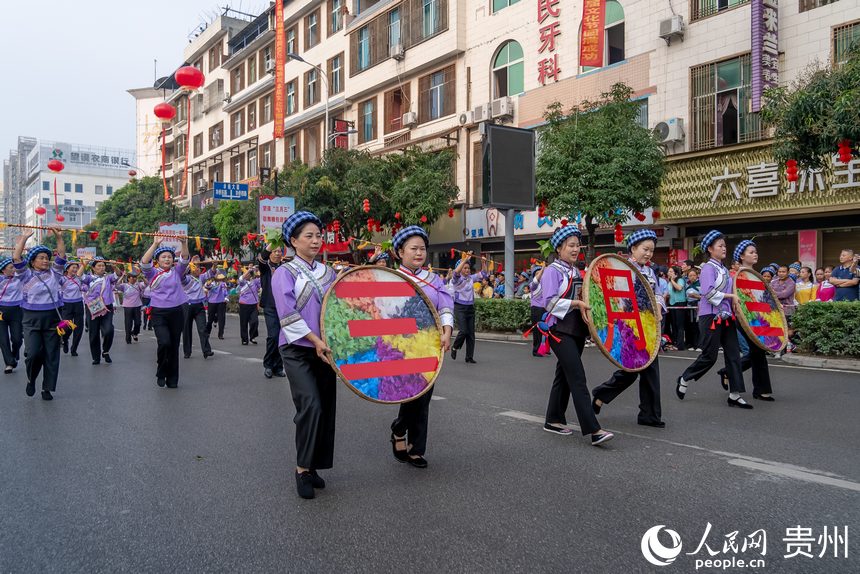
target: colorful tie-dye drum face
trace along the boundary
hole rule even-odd
[[[590,307],[588,326],[594,341],[603,354],[618,367],[626,371],[639,371],[650,365],[659,352],[660,332],[660,311],[653,291],[647,280],[628,260],[613,254],[605,254],[596,258],[586,270],[582,298]]]
[[[783,308],[772,289],[758,272],[752,269],[744,267],[737,272],[733,286],[736,297],[735,311],[738,323],[751,342],[766,351],[776,353],[784,349],[788,340],[787,323]]]
[[[350,389],[363,398],[375,402],[395,404],[417,399],[430,389],[441,368],[443,356],[441,349],[441,323],[436,311],[419,287],[401,274],[383,267],[369,266],[350,269],[337,279],[325,297],[322,313],[322,336],[331,349],[337,373]]]

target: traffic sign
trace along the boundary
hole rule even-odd
[[[214,199],[221,200],[249,200],[249,185],[244,183],[218,182],[214,182],[213,191]]]

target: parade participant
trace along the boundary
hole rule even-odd
[[[742,371],[752,370],[753,398],[765,401],[774,401],[767,359],[767,353],[757,345],[750,341],[743,329],[738,328],[739,350],[743,353],[741,357],[741,367]],[[742,267],[754,268],[758,261],[757,245],[751,240],[743,240],[735,248],[733,252],[733,259],[739,262]],[[718,371],[723,389],[728,391],[730,387],[726,366]]]
[[[565,415],[570,398],[572,398],[582,434],[591,434],[591,444],[596,446],[614,438],[613,433],[602,430],[594,412],[581,356],[589,332],[582,313],[590,309],[581,299],[582,278],[579,270],[575,267],[580,250],[581,233],[575,224],[557,228],[549,240],[556,253],[556,260],[544,269],[538,285],[533,294],[532,305],[540,306],[544,310],[542,322],[549,329],[546,333],[551,348],[558,360],[547,408],[544,430],[563,435],[570,435],[573,431],[563,426],[567,424]]]
[[[818,280],[818,287],[816,295],[816,301],[831,301],[835,298],[836,288],[830,281],[833,269],[831,266],[826,266],[821,272],[820,277]],[[816,275],[818,279],[818,271]]]
[[[142,329],[147,330],[152,330],[150,319],[150,312],[151,292],[149,283],[144,276],[143,280],[145,287],[142,295],[143,313]]]
[[[769,265],[763,268],[760,273],[764,279],[766,283],[770,284],[777,272],[777,269]]]
[[[451,358],[455,360],[459,350],[465,342],[466,348],[465,362],[474,364],[475,330],[474,283],[486,277],[486,273],[483,268],[477,273],[472,274],[470,259],[473,252],[465,252],[453,271],[451,284],[453,288],[454,310],[455,321],[458,328],[458,334],[451,348]]]
[[[418,226],[406,226],[395,234],[392,244],[393,251],[400,261],[398,271],[416,283],[422,290],[439,314],[443,330],[441,337],[441,347],[443,353],[451,349],[451,338],[454,322],[452,297],[445,288],[443,280],[437,275],[421,268],[426,261],[429,238],[425,230]],[[394,457],[400,462],[408,463],[418,468],[426,468],[428,464],[425,458],[429,419],[429,409],[434,387],[433,387],[418,398],[400,405],[398,416],[391,424],[391,440]]]
[[[544,266],[538,266],[534,271],[530,286],[531,293],[530,302],[530,315],[533,326],[538,324],[541,320],[545,311],[542,306],[538,304],[538,301],[535,295],[543,272],[545,268]],[[543,340],[543,335],[539,329],[534,328],[532,331],[532,356],[538,358],[551,355],[551,351],[545,346],[547,350],[545,354],[541,354],[541,347]]]
[[[108,364],[113,363],[109,353],[112,346],[114,335],[113,317],[114,313],[114,288],[116,283],[122,275],[122,267],[117,267],[115,272],[108,273],[106,263],[103,257],[98,256],[79,269],[78,274],[81,278],[82,283],[88,287],[84,297],[84,303],[89,321],[89,341],[93,365],[99,365],[102,359]],[[93,273],[84,273],[84,268],[89,266]]]
[[[139,281],[140,277],[140,272],[134,269],[126,275],[121,282],[117,284],[117,292],[123,295],[121,304],[124,314],[124,320],[125,342],[130,345],[132,341],[137,342],[141,327],[142,294],[145,288],[143,282]]]
[[[205,295],[203,285],[213,276],[214,270],[205,271],[199,262],[199,258],[196,254],[191,260],[186,273],[182,280],[183,288],[188,298],[184,308],[182,339],[184,358],[191,358],[193,346],[193,332],[195,325],[204,359],[214,355],[210,345],[206,324]]]
[[[283,249],[274,247],[269,243],[258,257],[259,265],[261,293],[260,298],[260,304],[262,308],[267,331],[266,348],[263,360],[265,378],[272,378],[273,376],[286,377],[283,364],[278,347],[278,339],[280,335],[280,325],[271,286],[273,272],[280,266],[283,259]]]
[[[151,294],[151,319],[157,342],[157,359],[156,382],[159,387],[177,388],[179,381],[179,349],[184,320],[183,307],[188,298],[181,284],[189,261],[187,238],[180,238],[181,250],[177,261],[175,248],[160,245],[165,240],[165,236],[155,236],[153,242],[140,260],[142,271],[150,284]]]
[[[258,337],[259,321],[258,313],[260,280],[257,276],[256,269],[252,264],[238,280],[239,299],[240,336],[242,345],[257,344],[256,338]]]
[[[206,327],[207,333],[211,335],[213,323],[218,323],[218,339],[223,341],[225,328],[227,300],[229,290],[226,281],[226,276],[221,270],[217,270],[214,280],[208,283],[206,289],[206,294],[208,301],[208,318]]]
[[[72,327],[65,324],[60,313],[61,299],[61,280],[65,262],[65,246],[62,231],[58,228],[50,228],[56,240],[56,258],[51,262],[52,250],[44,245],[37,245],[27,252],[26,261],[22,259],[24,246],[34,231],[29,231],[18,238],[13,253],[15,272],[22,284],[23,298],[22,305],[26,352],[25,359],[27,378],[26,395],[32,397],[35,393],[36,379],[44,368],[41,396],[43,400],[52,400],[56,387],[59,372],[61,336],[58,330],[61,326]]]
[[[661,417],[660,381],[658,357],[655,357],[648,367],[638,372],[617,370],[609,380],[593,390],[593,409],[595,414],[599,414],[602,406],[611,403],[613,399],[639,379],[639,393],[640,401],[637,422],[640,425],[664,428],[665,424]],[[627,248],[630,255],[629,259],[646,279],[655,293],[658,287],[656,275],[649,265],[656,247],[657,237],[656,233],[649,229],[641,229],[632,233],[627,240]],[[660,304],[660,316],[665,310]]]
[[[0,348],[4,362],[4,374],[11,374],[18,364],[20,349],[23,343],[23,333],[21,304],[23,300],[22,282],[15,272],[12,258],[0,258]]]
[[[78,325],[83,325],[85,320],[84,297],[87,287],[78,275],[81,268],[81,262],[69,260],[65,265],[63,276],[61,280],[62,288],[62,316],[64,320],[69,320]],[[84,331],[83,327],[67,331],[62,337],[62,348],[64,353],[69,353],[69,340],[71,337],[71,356],[78,357],[77,350]]]
[[[728,406],[750,409],[754,408],[740,396],[745,390],[740,361],[736,323],[731,304],[735,297],[732,291],[733,281],[722,262],[726,257],[727,252],[725,236],[717,230],[712,230],[705,235],[700,244],[702,251],[708,254],[709,260],[702,266],[701,279],[701,298],[698,305],[699,325],[702,342],[702,352],[677,380],[676,393],[679,399],[684,399],[687,391],[688,384],[703,377],[717,361],[719,348],[722,347],[730,391],[727,401]]]
[[[271,287],[280,325],[279,348],[289,381],[292,398],[296,409],[294,420],[296,427],[295,436],[297,456],[296,479],[298,496],[307,499],[315,498],[314,488],[325,488],[325,482],[316,471],[333,467],[336,408],[336,376],[331,363],[331,351],[320,336],[320,317],[324,295],[337,277],[331,268],[315,260],[322,245],[322,221],[311,213],[301,210],[289,216],[282,226],[283,239],[295,250],[296,255],[292,261],[277,268],[272,275]]]
[[[815,299],[817,286],[813,279],[813,273],[811,268],[806,266],[802,266],[799,272],[798,279],[796,283],[795,298],[799,306]]]

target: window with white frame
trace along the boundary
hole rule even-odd
[[[297,111],[296,90],[297,79],[292,81],[288,82],[286,88],[286,115],[291,115]]]
[[[257,176],[258,171],[257,160],[257,149],[252,149],[247,152],[247,161],[248,167],[247,176],[252,178]]]
[[[508,41],[500,48],[493,62],[493,98],[516,95],[524,92],[524,61],[522,48],[517,41]]]

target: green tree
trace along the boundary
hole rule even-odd
[[[838,65],[823,66],[816,64],[807,69],[791,86],[768,90],[765,94],[765,104],[762,110],[762,120],[774,129],[773,154],[780,163],[794,158],[800,166],[817,168],[836,151],[841,140],[849,140],[855,147],[860,140],[860,46],[855,44],[847,52],[847,60]]]
[[[627,220],[630,213],[640,212],[657,204],[659,186],[665,170],[663,151],[652,132],[636,123],[640,105],[631,100],[634,91],[628,86],[619,82],[595,101],[583,101],[565,114],[560,103],[550,104],[545,114],[548,124],[541,132],[536,172],[538,200],[546,203],[547,215],[570,219],[581,213],[587,231],[589,259],[594,257],[595,232],[600,224],[616,224]]]
[[[222,249],[227,250],[232,250],[237,253],[241,250],[248,233],[256,233],[257,227],[257,214],[256,209],[258,193],[254,192],[248,201],[220,201],[217,210],[212,217],[212,221],[217,232],[217,236],[221,239]]]

